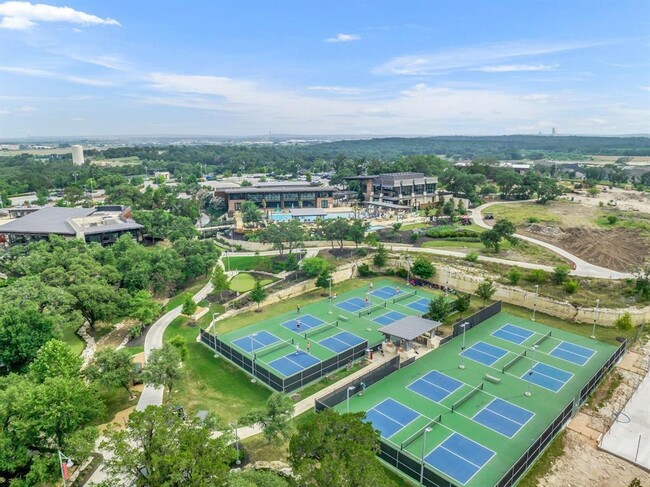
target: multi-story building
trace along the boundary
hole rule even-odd
[[[263,209],[308,208],[333,208],[333,195],[337,188],[326,186],[322,187],[314,186],[265,186],[263,187],[247,187],[219,190],[214,194],[224,198],[229,212],[239,211],[243,202],[252,201]]]
[[[402,206],[416,208],[422,205],[436,202],[437,177],[426,176],[422,173],[385,173],[387,174],[347,177],[347,181],[358,181],[364,196],[364,201],[370,204]]]

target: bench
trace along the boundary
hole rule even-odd
[[[341,315],[339,315],[338,318],[338,320],[346,322],[349,321],[349,318],[345,316]]]
[[[489,374],[485,374],[485,378],[486,380],[495,384],[499,384],[501,381],[501,379],[493,376]]]

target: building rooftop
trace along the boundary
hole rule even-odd
[[[407,340],[413,340],[418,337],[437,328],[443,323],[415,316],[407,316],[388,325],[382,327],[378,329],[379,332],[388,335]]]
[[[432,183],[437,183],[437,177],[433,176],[425,176],[424,173],[414,172],[404,172],[402,173],[385,173],[377,175],[368,175],[348,177],[343,178],[347,180],[365,180],[372,179],[374,183],[386,186],[393,186],[402,182],[410,184],[414,182],[417,184]]]
[[[126,208],[118,206],[106,206],[108,207],[83,208],[46,207],[5,224],[0,231],[5,234],[33,234],[43,235],[54,234],[70,236],[75,236],[79,233],[90,234],[124,230],[140,229],[145,228],[133,220],[122,216]]]
[[[306,186],[298,186],[286,187],[282,186],[268,187],[249,187],[226,189],[220,191],[227,194],[271,193],[279,192],[283,193],[302,192],[329,191],[338,191],[339,188],[327,186]]]

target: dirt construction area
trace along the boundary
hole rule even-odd
[[[650,358],[650,344],[646,342],[645,346],[640,346],[627,353],[613,371],[596,391],[588,403],[574,418],[567,427],[564,439],[564,452],[553,464],[549,472],[542,478],[538,479],[538,485],[546,487],[628,487],[634,479],[638,479],[642,487],[650,487],[650,473],[626,461],[598,448],[598,439],[608,430],[613,418],[620,412],[648,372],[648,365]]]
[[[650,194],[616,189],[608,191],[592,197],[585,194],[569,194],[565,198],[542,205],[530,202],[523,202],[519,204],[495,205],[488,208],[484,213],[492,213],[496,219],[506,218],[516,224],[518,233],[554,244],[591,263],[622,272],[632,272],[641,266],[650,256]]]

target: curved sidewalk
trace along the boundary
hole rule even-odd
[[[517,234],[517,237],[523,240],[545,248],[569,260],[574,263],[575,267],[571,274],[577,276],[610,279],[624,279],[633,277],[633,274],[620,272],[602,267],[585,261],[561,248],[547,242],[530,237]],[[490,225],[486,224],[483,220],[481,212],[488,207],[499,204],[515,204],[536,201],[534,200],[523,200],[519,201],[490,202],[473,209],[471,217],[474,223],[483,228],[490,229]]]

